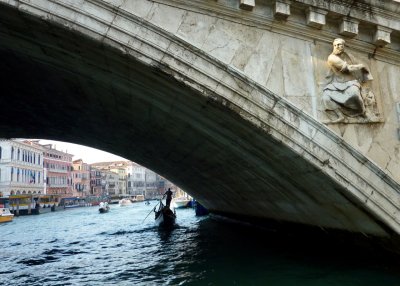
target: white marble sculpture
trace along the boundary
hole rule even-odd
[[[322,101],[328,117],[336,116],[323,122],[330,123],[349,122],[349,118],[354,118],[358,117],[360,121],[367,122],[374,121],[366,107],[371,106],[375,103],[375,99],[374,95],[366,83],[374,79],[369,70],[364,64],[358,63],[351,54],[345,52],[345,40],[338,38],[333,41],[333,51],[329,56],[327,62],[329,70],[323,90]]]

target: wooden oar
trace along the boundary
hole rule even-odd
[[[160,202],[158,202],[155,206],[149,213],[145,218],[142,223],[143,223],[152,212],[155,211],[156,208],[159,203],[162,201],[160,199]]]

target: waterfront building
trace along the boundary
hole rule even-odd
[[[127,192],[132,195],[143,195],[145,194],[146,174],[146,168],[140,165],[133,162],[129,162],[129,164],[127,164]]]
[[[58,195],[61,197],[73,197],[72,188],[72,178],[71,180],[72,161],[73,155],[66,152],[63,152],[55,149],[50,143],[46,145],[41,145],[44,149],[43,153],[44,157],[44,168],[46,175],[46,179],[45,183],[46,189],[47,194],[54,195]]]
[[[165,190],[164,187],[167,181],[169,180],[167,180],[161,176],[149,169],[145,169],[145,198],[157,198],[162,194],[163,194]]]
[[[109,169],[110,171],[118,174],[118,193],[122,195],[126,195],[127,193],[127,181],[126,164],[125,162],[123,163],[119,163],[115,165],[111,165]]]
[[[118,186],[119,176],[117,173],[107,170],[102,170],[102,185],[104,186],[104,190],[103,193],[105,193],[109,196],[111,197],[115,197],[120,195],[119,193]]]
[[[98,197],[101,197],[107,195],[103,192],[102,183],[102,174],[101,170],[95,167],[91,166],[90,167],[90,183],[91,195]]]
[[[168,187],[176,187],[174,184],[151,170],[131,161],[115,161],[113,162],[100,162],[91,164],[92,169],[91,176],[91,189],[99,189],[99,178],[100,174],[96,174],[96,172],[103,172],[106,170],[113,172],[114,174],[118,174],[118,181],[117,186],[118,191],[115,191],[111,188],[113,194],[121,196],[133,196],[142,195],[146,198],[157,198],[164,193]],[[102,183],[103,193],[105,189],[104,183]],[[104,174],[102,176],[104,179]]]
[[[73,161],[72,164],[73,169],[71,173],[72,175],[72,196],[81,197],[86,197],[91,195],[90,180],[90,165],[86,163],[84,163],[82,159],[78,159]]]
[[[43,153],[43,148],[40,146],[28,141],[10,140],[0,140],[0,197],[7,197],[11,195],[28,194],[41,194],[45,193],[44,182]]]
[[[100,162],[91,164],[91,167],[97,170],[103,171],[102,176],[103,180],[108,177],[107,176],[104,172],[105,171],[109,171],[113,173],[118,175],[115,188],[115,191],[111,186],[112,192],[113,194],[117,195],[126,196],[127,194],[127,185],[126,180],[127,174],[126,167],[129,162],[130,161],[114,161],[112,162]],[[103,185],[103,190],[105,189],[104,186],[104,182]],[[94,183],[97,180],[93,180]],[[92,174],[93,176],[93,171]]]

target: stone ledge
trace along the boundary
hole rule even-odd
[[[172,5],[190,11],[210,14],[220,18],[250,26],[255,26],[261,29],[266,29],[312,41],[318,40],[319,41],[329,42],[340,35],[352,38],[356,38],[358,31],[364,27],[364,25],[368,25],[368,30],[371,25],[375,26],[376,32],[380,29],[389,29],[398,35],[400,31],[400,12],[400,4],[395,3],[383,8],[374,8],[366,11],[365,5],[360,5],[359,11],[355,8],[346,6],[340,1],[333,1],[321,0],[317,1],[307,0],[301,1],[291,0],[275,0],[270,2],[270,6],[256,4],[252,12],[243,14],[237,6],[227,5],[226,3],[212,2],[206,2],[198,0],[152,0],[161,4]],[[366,40],[354,39],[352,44],[353,48],[371,53],[371,49],[370,45],[380,48],[387,45],[383,53],[379,49],[374,52],[374,57],[381,59],[388,62],[399,62],[400,54],[400,50],[392,49],[388,43],[392,41],[386,31],[384,41],[375,39],[367,42]],[[332,19],[343,18],[337,26],[337,33],[324,29],[324,25],[319,24],[307,26],[307,12],[310,9],[321,9],[327,12],[325,16],[326,22]],[[284,3],[290,11],[291,6],[304,11],[304,24],[297,23],[291,20],[291,12],[276,13],[276,3]],[[366,16],[365,13],[373,10],[373,18],[371,13]],[[394,42],[395,46],[399,46],[400,42]],[[284,23],[278,23],[278,21],[284,21]]]

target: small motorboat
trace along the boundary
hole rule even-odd
[[[126,198],[124,198],[119,201],[119,206],[128,206],[133,204],[131,200]]]
[[[164,205],[160,199],[160,201],[159,206],[157,212],[154,208],[155,216],[155,224],[161,227],[171,227],[175,225],[176,218],[176,214],[175,210],[173,211],[167,206]]]
[[[99,212],[102,213],[106,213],[108,212],[110,208],[108,204],[108,202],[100,202],[99,205]]]
[[[0,208],[0,223],[9,222],[13,220],[14,216],[14,214],[12,214],[8,208]]]
[[[173,204],[174,208],[187,208],[188,206],[191,201],[192,200],[186,197],[177,197],[172,199],[171,204],[172,206]]]

